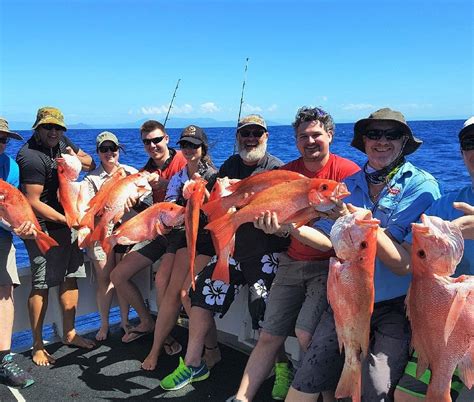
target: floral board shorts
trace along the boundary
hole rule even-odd
[[[211,279],[217,259],[215,255],[208,264],[196,277],[196,287],[194,291],[191,288],[189,294],[192,306],[196,306],[211,311],[215,314],[219,314],[220,319],[224,316],[230,307],[236,296],[244,285],[248,285],[249,290],[248,301],[249,310],[252,320],[252,325],[253,329],[258,330],[261,326],[265,312],[268,294],[279,264],[279,253],[272,253],[261,256],[253,257],[241,262],[236,261],[231,257],[229,261],[230,283],[224,283],[223,281]]]

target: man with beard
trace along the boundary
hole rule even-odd
[[[252,352],[244,372],[236,398],[243,401],[252,400],[262,383],[267,377],[272,367],[274,358],[284,343],[287,337],[295,333],[301,348],[306,351],[321,315],[327,306],[326,285],[329,263],[329,258],[335,254],[332,249],[325,252],[310,247],[307,238],[311,236],[312,227],[304,225],[296,230],[292,224],[279,226],[276,213],[267,211],[254,222],[256,228],[260,228],[266,233],[271,233],[286,237],[290,235],[291,242],[288,251],[280,254],[278,270],[272,285],[261,333],[257,344]],[[334,137],[335,125],[330,114],[320,108],[302,107],[297,112],[293,125],[295,132],[296,145],[301,157],[283,166],[282,169],[294,171],[311,178],[330,179],[339,182],[360,170],[356,164],[349,160],[330,153],[329,148]],[[273,388],[272,399],[285,400],[292,378],[282,378],[276,369],[276,382],[282,385],[277,389]]]
[[[159,383],[164,390],[174,390],[179,389],[190,383],[209,378],[209,369],[221,359],[217,343],[217,333],[213,316],[218,313],[221,319],[230,307],[239,288],[248,284],[249,292],[249,309],[254,330],[258,330],[264,315],[266,299],[278,265],[278,253],[287,247],[288,239],[266,234],[249,223],[241,226],[236,233],[235,251],[229,263],[230,283],[211,280],[217,258],[215,256],[196,278],[196,288],[189,293],[192,307],[189,318],[189,339],[185,359],[180,358],[180,363],[177,369]],[[218,177],[227,177],[231,179],[243,179],[257,173],[278,168],[283,164],[279,159],[266,152],[269,134],[264,119],[258,115],[249,115],[239,121],[237,131],[238,154],[233,155],[224,162],[219,171]],[[288,377],[291,373],[286,362],[278,369]],[[279,349],[282,360],[286,358],[283,347]],[[201,360],[203,348],[205,353]]]

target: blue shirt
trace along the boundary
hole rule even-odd
[[[18,165],[15,160],[10,157],[3,152],[0,156],[0,178],[12,185],[18,188],[19,184],[19,169]],[[4,229],[0,227],[0,237],[11,237],[11,232]]]
[[[472,186],[467,186],[456,192],[450,193],[435,201],[425,212],[426,215],[435,216],[451,221],[462,216],[464,214],[452,206],[453,202],[465,202],[474,206],[474,190]],[[464,253],[461,261],[457,267],[454,276],[456,277],[463,274],[474,275],[474,240],[464,240]],[[405,241],[411,244],[413,242],[411,231],[405,239]]]
[[[436,179],[428,173],[414,166],[410,162],[406,162],[399,170],[391,180],[388,186],[383,189],[378,201],[374,204],[370,199],[368,186],[363,170],[347,178],[345,182],[351,194],[343,201],[372,211],[374,218],[380,219],[380,227],[385,228],[400,244],[411,230],[411,223],[418,221],[420,216],[434,201],[440,197],[440,191]],[[375,291],[375,302],[387,300],[406,295],[411,279],[411,275],[400,276],[395,274],[376,257],[374,281]],[[328,234],[334,222],[327,220],[321,220],[316,223],[316,227]]]

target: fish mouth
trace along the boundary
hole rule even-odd
[[[345,183],[338,183],[333,192],[332,197],[333,197],[339,200],[344,198],[350,195],[351,193],[349,192],[347,187]]]
[[[355,220],[356,224],[369,227],[378,227],[380,223],[380,219],[373,218],[372,212],[369,210],[359,210],[354,213],[355,215]]]

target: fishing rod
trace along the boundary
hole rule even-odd
[[[244,100],[244,92],[246,81],[248,65],[249,58],[247,56],[244,72],[244,77],[242,85],[241,96],[240,102],[239,111],[237,122],[237,127],[238,129],[238,124],[240,120],[241,116],[242,107]],[[237,144],[235,140],[234,145],[234,155],[235,153]]]
[[[180,81],[180,79],[178,79],[173,95],[168,109],[167,114],[164,121],[163,126],[165,127],[168,120],[169,115],[173,104]]]

